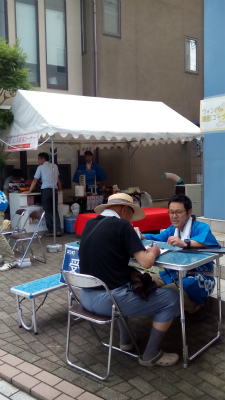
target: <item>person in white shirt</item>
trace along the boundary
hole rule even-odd
[[[38,161],[39,165],[36,171],[28,193],[31,193],[36,186],[36,184],[40,178],[42,182],[41,189],[41,193],[42,205],[45,212],[45,218],[47,227],[49,232],[45,233],[45,236],[48,237],[54,236],[53,231],[53,186],[55,189],[55,212],[56,232],[56,236],[60,236],[62,235],[61,231],[59,214],[58,213],[58,197],[57,190],[62,191],[61,183],[59,177],[59,173],[58,168],[56,164],[54,164],[54,181],[53,183],[52,168],[52,164],[49,163],[49,155],[44,152],[38,154]]]

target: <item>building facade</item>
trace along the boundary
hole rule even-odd
[[[204,84],[204,99],[221,97],[225,96],[225,80],[224,76],[225,64],[225,50],[224,46],[225,30],[224,20],[225,10],[225,0],[204,0],[204,34],[205,38],[204,51],[204,69],[205,73]],[[224,174],[225,166],[225,125],[224,123],[221,130],[205,132],[204,139],[204,217],[225,220],[225,202],[224,204],[225,192]]]
[[[12,43],[19,37],[21,46],[28,55],[28,66],[31,70],[31,80],[41,90],[111,98],[162,101],[189,120],[199,123],[199,103],[203,96],[203,0],[45,0],[0,0],[0,34]],[[162,179],[163,172],[172,172],[182,177],[185,183],[197,183],[197,177],[202,172],[202,164],[196,149],[196,143],[183,143],[160,144],[134,150],[128,149],[100,149],[96,151],[96,158],[106,172],[107,178],[106,184],[117,184],[122,190],[130,186],[137,186],[151,194],[152,198],[168,198],[174,193],[174,182]],[[73,173],[77,160],[77,152],[71,149],[71,168]],[[59,163],[63,161],[65,155],[62,151],[58,158]],[[132,182],[129,181],[129,165],[132,172]],[[33,159],[28,153],[28,163]]]

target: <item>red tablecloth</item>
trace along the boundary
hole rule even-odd
[[[143,208],[146,216],[143,220],[137,221],[132,222],[132,225],[139,228],[141,232],[147,232],[155,230],[164,229],[170,226],[171,222],[168,213],[168,209],[155,207],[149,208]],[[89,219],[97,217],[98,213],[85,213],[83,214],[79,214],[76,219],[74,226],[74,231],[75,229],[76,234],[81,234],[83,230],[86,223]]]

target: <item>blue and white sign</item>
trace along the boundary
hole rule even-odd
[[[72,242],[74,243],[69,243],[65,245],[65,252],[62,269],[66,271],[70,271],[78,273],[80,272],[79,265],[79,258],[78,254],[79,250],[79,242]],[[65,283],[64,277],[63,277],[61,273],[60,283]]]

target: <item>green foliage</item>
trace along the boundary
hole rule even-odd
[[[0,109],[0,131],[4,130],[13,122],[14,116],[12,112],[10,110]]]
[[[14,96],[18,89],[23,89],[28,90],[32,88],[32,86],[29,82],[29,69],[25,68],[25,64],[27,56],[19,46],[18,40],[14,45],[10,45],[2,38],[0,38],[0,94],[3,95],[4,101],[8,98]]]

